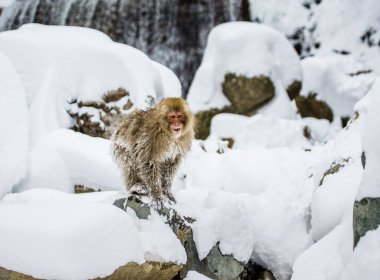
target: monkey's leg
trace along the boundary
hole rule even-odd
[[[128,168],[127,170],[124,170],[125,185],[127,186],[127,191],[128,189],[131,194],[140,195],[146,195],[150,194],[148,188],[138,176],[137,171],[132,168]]]
[[[171,191],[171,187],[173,179],[178,169],[179,165],[181,161],[181,157],[177,156],[174,160],[167,160],[163,163],[162,164],[162,174],[163,172],[162,179],[162,191],[164,196],[174,203],[176,203],[176,201]]]
[[[149,193],[153,200],[153,205],[158,209],[162,208],[163,205],[162,200],[161,178],[161,176],[160,165],[153,161],[150,161],[145,164],[144,164],[139,173],[144,182],[149,188]]]

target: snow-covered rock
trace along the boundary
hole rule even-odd
[[[72,121],[67,112],[67,103],[75,99],[80,100],[99,100],[103,94],[110,90],[115,90],[121,87],[130,93],[132,103],[141,108],[147,106],[147,98],[150,96],[154,98],[168,96],[164,90],[170,88],[167,94],[177,96],[181,95],[179,82],[172,73],[148,58],[144,53],[126,45],[115,43],[103,33],[91,29],[76,27],[48,26],[28,24],[15,31],[1,32],[0,37],[0,50],[11,60],[20,76],[25,89],[29,112],[30,139],[32,144],[36,144],[39,138],[46,133],[62,127],[70,127]]]
[[[112,160],[110,149],[110,144],[108,140],[96,137],[91,137],[71,130],[63,129],[58,129],[46,135],[35,145],[30,153],[28,162],[29,168],[26,178],[17,186],[16,191],[22,191],[35,188],[50,188],[67,192],[72,193],[75,185],[81,185],[92,188],[96,190],[118,190],[123,189],[123,184],[121,175],[115,164]]]
[[[264,107],[266,113],[284,117],[294,117],[294,110],[289,101],[286,90],[293,82],[302,80],[302,76],[300,62],[296,52],[284,36],[280,33],[266,26],[254,23],[242,22],[235,22],[222,24],[213,29],[209,35],[205,52],[202,63],[197,72],[190,88],[188,96],[188,100],[194,111],[205,110],[211,108],[221,108],[231,104],[223,92],[223,83],[227,74],[232,74],[246,78],[263,77],[268,77],[274,88],[275,92],[275,97],[269,104]],[[244,99],[244,92],[238,93]]]
[[[154,262],[178,264],[186,264],[186,253],[179,240],[173,233],[163,218],[156,213],[152,213],[147,219],[140,220],[131,208],[126,213],[111,204],[121,195],[115,192],[105,192],[77,195],[45,189],[37,189],[17,194],[8,194],[0,203],[0,244],[2,249],[0,253],[0,261],[1,267],[43,279],[89,279],[108,276],[120,267],[130,263],[141,264],[148,262]],[[40,263],[47,264],[41,269]]]
[[[318,56],[302,59],[303,76],[304,76],[301,95],[306,96],[310,94],[317,94],[318,98],[326,102],[332,108],[334,115],[334,120],[339,127],[342,117],[352,117],[355,103],[365,95],[369,91],[374,79],[374,73],[364,73],[360,74],[361,71],[368,70],[365,65],[360,64],[354,60],[352,55],[342,56],[336,54],[322,57]]]

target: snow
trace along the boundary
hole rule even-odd
[[[339,277],[341,272],[351,255],[353,246],[352,221],[352,215],[348,214],[342,223],[336,227],[329,233],[298,257],[293,267],[293,274],[291,280],[302,280],[306,279],[313,280],[333,280],[340,279]]]
[[[250,150],[229,150],[225,153],[221,154],[194,149],[187,159],[183,168],[186,175],[185,186],[176,193],[177,204],[176,208],[182,215],[194,217],[196,221],[193,225],[194,237],[200,258],[205,257],[213,246],[218,243],[223,254],[231,254],[237,259],[243,261],[253,260],[274,272],[276,279],[288,279],[291,274],[291,268],[297,256],[305,250],[311,243],[311,239],[308,229],[309,218],[307,214],[313,191],[313,181],[311,169],[314,163],[314,157],[312,153],[301,150],[293,150],[289,148],[275,148],[267,149],[258,147]]]
[[[71,119],[66,111],[68,102],[74,99],[83,100],[99,100],[102,95],[110,90],[122,87],[131,94],[131,100],[137,107],[144,108],[148,106],[147,101],[148,96],[157,97],[167,96],[162,90],[170,89],[168,94],[180,96],[179,83],[178,79],[168,70],[149,59],[144,53],[126,45],[115,43],[103,33],[91,29],[76,27],[52,26],[46,26],[35,24],[28,24],[15,31],[1,32],[0,37],[0,49],[14,64],[25,88],[29,112],[30,141],[33,146],[43,135],[56,129],[71,126]]]
[[[84,204],[74,203],[56,203],[32,204],[0,204],[0,245],[2,249],[0,253],[0,262],[2,267],[31,275],[36,278],[49,279],[88,279],[111,274],[115,269],[129,262],[144,263],[143,252],[140,247],[137,229],[133,225],[133,220],[119,209],[113,206],[99,203]]]
[[[130,262],[142,263],[148,261],[171,262],[181,264],[186,262],[186,253],[180,242],[163,219],[155,212],[145,220],[139,220],[131,208],[126,213],[112,205],[115,199],[122,195],[117,192],[104,192],[75,195],[49,189],[34,189],[20,193],[7,195],[0,203],[0,245],[2,249],[0,253],[0,262],[2,267],[31,275],[37,278],[50,279],[88,279],[107,276],[119,267]],[[33,252],[32,257],[24,252]],[[43,270],[40,263],[45,263]]]
[[[250,11],[253,19],[257,20],[266,24],[278,30],[287,35],[292,34],[299,28],[307,23],[309,16],[309,12],[300,0],[285,0],[281,1],[271,0],[250,0]]]
[[[362,176],[362,168],[360,158],[356,158],[353,162],[342,162],[344,166],[335,174],[324,177],[322,185],[316,189],[313,197],[312,208],[312,234],[315,241],[319,240],[328,233],[332,231],[341,222],[344,215],[347,211],[352,211],[354,202],[359,184]]]
[[[378,265],[380,258],[379,250],[380,248],[380,230],[378,227],[376,230],[368,231],[365,236],[361,238],[352,255],[350,259],[349,259],[340,279],[341,280],[352,280],[361,278],[368,280],[376,280],[380,274],[380,268]]]
[[[209,280],[211,279],[195,271],[189,271],[187,275],[184,279],[187,280]]]
[[[334,55],[310,57],[302,60],[302,66],[304,75],[303,84],[301,95],[317,94],[317,98],[324,101],[330,106],[334,113],[334,120],[340,124],[340,117],[352,117],[354,104],[369,91],[374,79],[374,73],[350,76],[355,73],[368,68],[364,65],[360,64],[354,60],[353,56],[349,55],[344,56]]]
[[[14,67],[10,61],[0,51],[0,125],[1,129],[0,146],[0,200],[5,193],[11,192],[13,186],[17,184],[26,175],[27,167],[28,134],[27,119],[27,108],[24,89]]]
[[[310,144],[303,134],[303,131],[305,127],[302,122],[284,119],[276,118],[272,116],[263,116],[259,114],[250,118],[250,121],[245,123],[241,128],[240,132],[236,136],[236,149],[252,149],[256,147],[275,148],[279,147],[302,148],[306,148],[310,147]]]
[[[188,93],[188,101],[194,112],[211,108],[221,108],[230,103],[222,92],[222,84],[224,80],[224,76],[229,73],[251,77],[259,76],[263,75],[271,78],[275,85],[276,91],[276,98],[266,107],[277,107],[270,112],[278,113],[278,107],[282,107],[281,111],[286,115],[290,112],[294,114],[292,110],[288,108],[290,104],[284,103],[284,98],[287,97],[285,90],[290,84],[296,80],[302,80],[302,76],[300,62],[296,52],[282,34],[268,27],[254,23],[242,22],[233,22],[219,25],[212,30],[209,34],[207,44],[201,65],[197,71]]]
[[[380,175],[377,168],[380,166],[380,149],[378,145],[380,138],[380,134],[378,129],[380,121],[380,114],[377,112],[380,105],[380,77],[378,77],[375,82],[367,98],[368,106],[362,137],[363,147],[366,158],[366,163],[361,184],[359,190],[357,197],[357,201],[365,197],[379,197],[380,193],[379,189],[380,183]]]
[[[17,187],[18,191],[36,188],[51,188],[67,192],[74,192],[74,185],[83,185],[98,190],[118,190],[123,189],[123,184],[120,173],[116,166],[112,160],[109,141],[105,139],[93,137],[66,129],[58,129],[44,136],[29,154],[29,170],[27,176]]]

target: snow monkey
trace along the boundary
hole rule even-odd
[[[161,101],[156,107],[146,110],[137,110],[131,113],[121,124],[116,130],[111,139],[113,155],[118,165],[122,170],[126,188],[132,193],[140,195],[150,195],[156,207],[160,208],[165,197],[175,204],[175,200],[171,191],[171,186],[173,178],[185,154],[190,150],[192,140],[194,137],[194,117],[186,101],[181,98],[168,98]]]

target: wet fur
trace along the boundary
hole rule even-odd
[[[180,98],[170,98],[162,100],[155,108],[149,109],[145,111],[141,110],[137,110],[130,114],[122,123],[111,137],[113,156],[122,171],[126,187],[129,190],[135,186],[142,186],[146,188],[146,192],[156,201],[162,200],[163,196],[175,202],[171,192],[171,184],[177,170],[185,154],[190,150],[192,140],[194,137],[194,120],[193,115],[186,102]],[[183,112],[186,116],[181,136],[178,139],[174,138],[169,126],[167,119],[167,114],[171,112]]]

